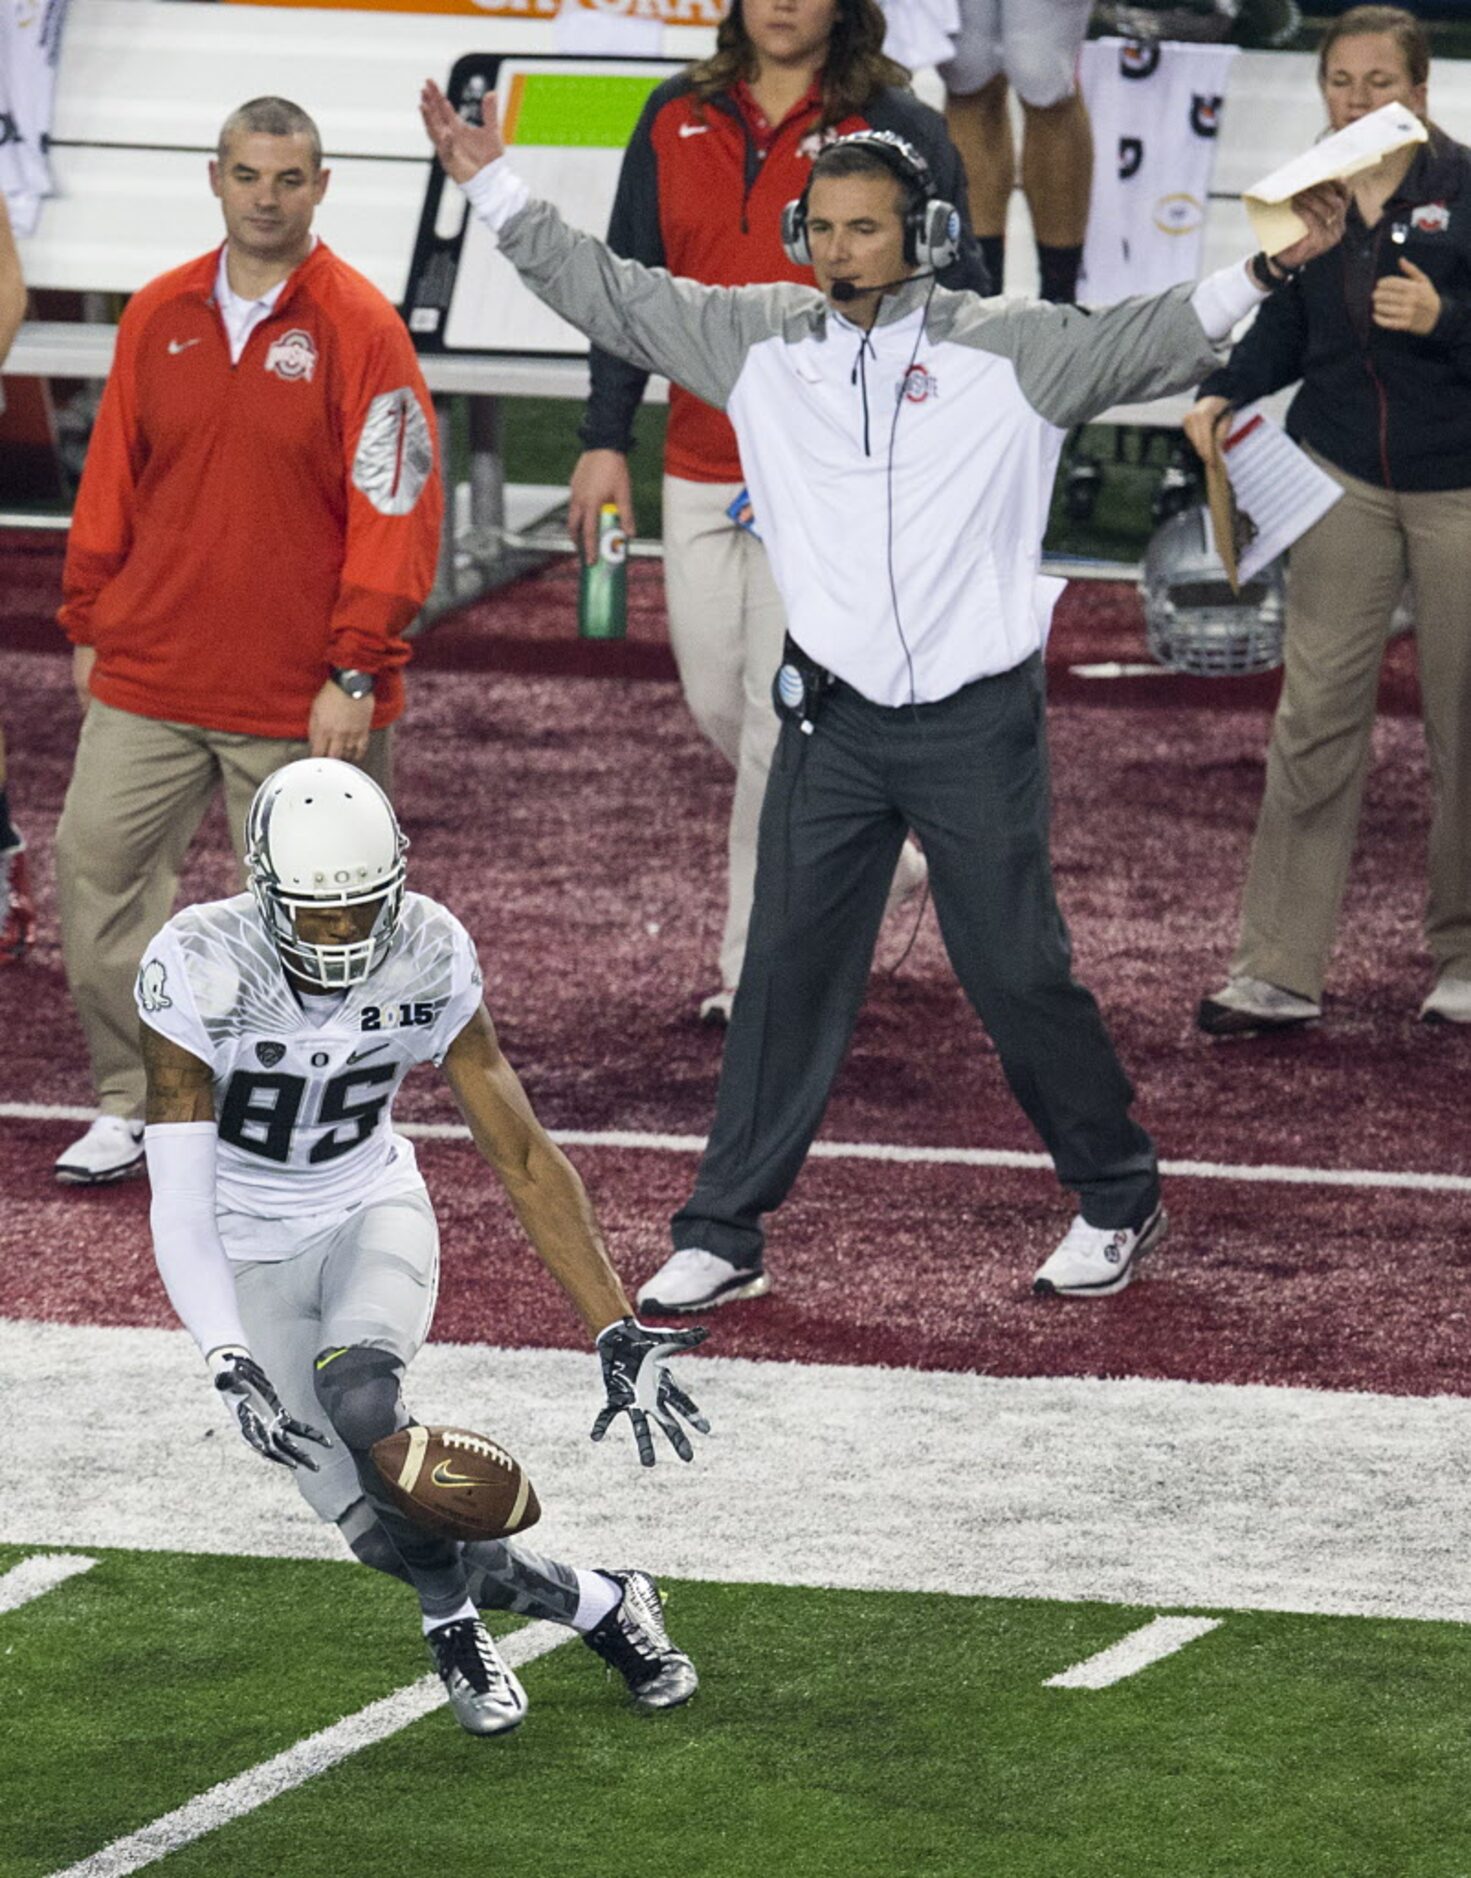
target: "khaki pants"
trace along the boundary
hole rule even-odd
[[[734,987],[739,980],[751,910],[758,821],[779,728],[770,691],[782,655],[786,619],[762,543],[732,521],[726,511],[742,487],[734,483],[700,483],[666,476],[663,485],[664,564],[670,638],[686,701],[700,729],[737,771],[728,836],[727,906],[719,960],[722,986]]]
[[[216,788],[223,785],[231,840],[242,859],[245,816],[255,789],[277,767],[308,754],[306,741],[263,739],[140,717],[92,700],[83,721],[75,763],[56,837],[56,863],[64,964],[88,1046],[98,1103],[103,1113],[132,1118],[143,1115],[145,1085],[133,988],[144,947],[171,914],[183,859]],[[391,777],[391,730],[373,732],[363,767],[387,790]]]
[[[1231,971],[1259,978],[1315,1000],[1320,996],[1359,820],[1381,665],[1392,614],[1407,578],[1411,584],[1432,793],[1425,932],[1437,973],[1471,976],[1471,489],[1401,494],[1359,481],[1316,459],[1346,489],[1344,499],[1294,545],[1290,555],[1284,684],[1268,751],[1266,784],[1244,890],[1241,937]]]

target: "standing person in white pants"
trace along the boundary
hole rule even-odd
[[[653,92],[624,158],[608,236],[615,252],[716,286],[810,278],[783,253],[779,232],[781,206],[804,192],[816,152],[838,135],[868,127],[897,133],[923,154],[941,194],[966,214],[963,170],[939,116],[907,91],[908,72],[881,54],[885,24],[875,0],[736,0],[719,31],[716,55]],[[724,415],[675,386],[672,392],[663,489],[665,570],[670,636],[687,702],[700,728],[737,772],[728,839],[728,890],[717,987],[700,1005],[701,1020],[725,1024],[740,976],[753,896],[757,827],[778,731],[770,687],[782,655],[786,618],[759,538],[762,517],[750,515],[735,437]],[[590,562],[595,556],[599,508],[613,501],[631,533],[636,523],[627,461],[632,421],[649,375],[593,347],[591,395],[580,433],[587,447],[572,475],[568,527]],[[966,227],[959,259],[943,276],[951,286],[987,291],[985,267]],[[917,895],[928,875],[922,854],[906,844],[895,873],[890,906]]]

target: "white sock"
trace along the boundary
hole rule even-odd
[[[476,1619],[479,1615],[474,1603],[467,1599],[458,1610],[448,1614],[436,1614],[422,1613],[422,1627],[425,1635],[442,1625],[467,1619]]]
[[[619,1605],[623,1594],[622,1587],[603,1573],[576,1569],[579,1594],[579,1603],[571,1625],[580,1635],[590,1631],[607,1615]]]

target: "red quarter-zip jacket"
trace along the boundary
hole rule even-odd
[[[219,255],[215,250],[147,284],[128,302],[77,499],[65,567],[61,624],[74,643],[97,649],[91,689],[104,703],[136,715],[271,738],[305,738],[310,705],[334,665],[376,674],[374,729],[401,715],[408,646],[402,635],[433,585],[442,509],[432,407],[408,334],[394,308],[374,286],[320,243],[289,278],[271,314],[255,328],[235,366],[214,294]]]

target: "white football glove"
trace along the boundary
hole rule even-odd
[[[630,1316],[613,1322],[600,1333],[595,1343],[601,1360],[607,1402],[595,1419],[590,1438],[600,1442],[618,1415],[627,1412],[634,1431],[640,1462],[647,1467],[655,1465],[655,1449],[648,1418],[651,1414],[683,1461],[693,1460],[693,1450],[684,1430],[675,1418],[676,1412],[700,1433],[709,1433],[710,1426],[690,1397],[674,1383],[664,1362],[669,1355],[694,1348],[709,1334],[702,1326],[679,1331],[649,1329]]]
[[[244,1440],[267,1460],[293,1468],[300,1466],[319,1472],[319,1463],[295,1443],[304,1438],[325,1448],[332,1445],[328,1436],[313,1427],[288,1417],[268,1377],[245,1349],[226,1347],[211,1352],[208,1359],[216,1388],[231,1401]]]

